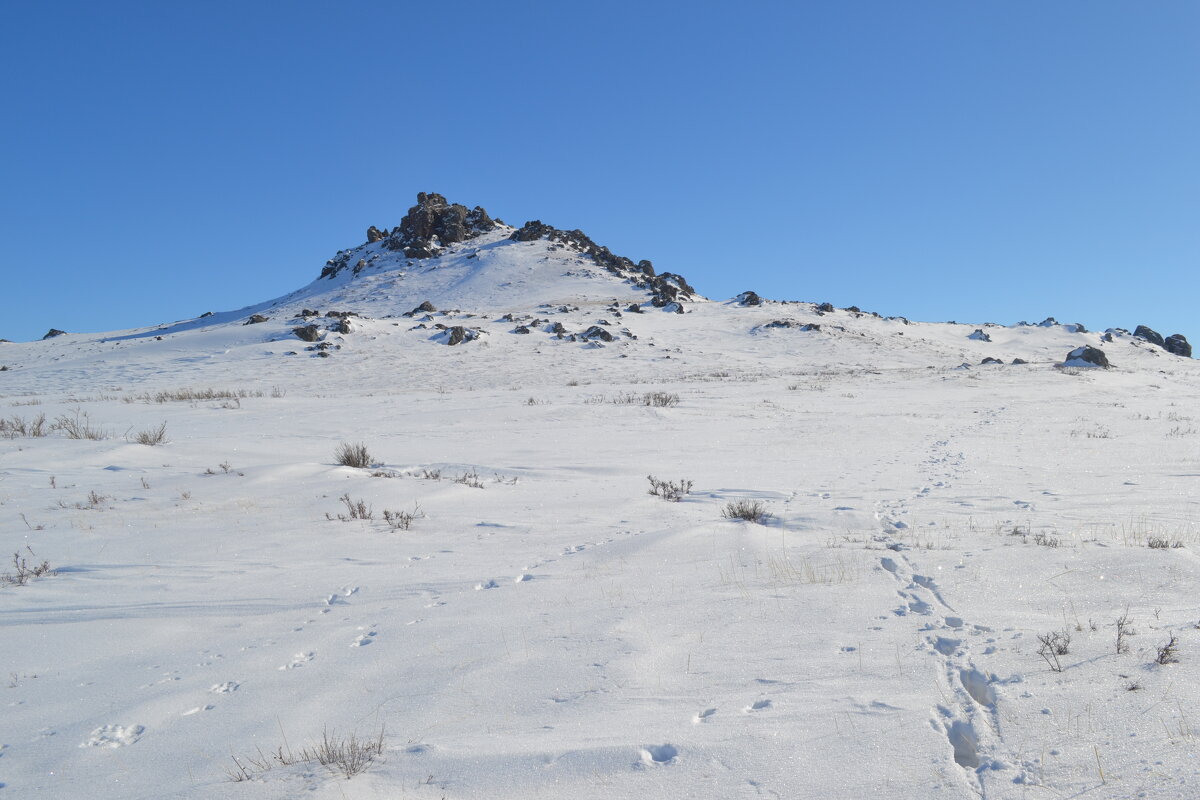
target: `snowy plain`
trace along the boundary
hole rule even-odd
[[[696,301],[683,314],[623,311],[648,296],[548,242],[508,243],[500,231],[411,266],[368,244],[355,251],[372,264],[264,304],[153,328],[0,345],[0,416],[11,430],[44,414],[46,435],[0,437],[0,551],[50,563],[56,573],[0,588],[0,797],[91,798],[802,798],[1192,798],[1200,794],[1197,479],[1200,475],[1200,368],[1121,332],[1109,342],[1069,325],[994,326],[912,322],[805,303]],[[280,765],[270,754],[300,751],[327,733],[382,739],[382,754],[353,779],[311,762]],[[303,309],[354,311],[349,333],[322,332],[326,356],[293,336]],[[1066,353],[1084,344],[1104,348],[1113,369],[1061,368]],[[722,517],[726,503],[759,500],[770,515],[763,525]],[[374,457],[366,469],[336,465],[335,448],[361,441]],[[678,503],[649,494],[648,477],[693,483]],[[554,322],[576,334],[604,320],[613,342],[559,339]],[[448,347],[436,323],[479,328],[479,339]],[[97,440],[68,438],[54,420],[82,422],[107,435]],[[132,439],[165,423],[167,443],[148,447]],[[1039,637],[1055,636],[1067,652],[1041,657]],[[387,523],[383,511],[415,514],[407,531]],[[1175,636],[1179,661],[1157,664],[1159,649]],[[400,316],[424,300],[456,310]],[[359,499],[373,518],[340,520]],[[1128,631],[1117,651],[1117,619]]]

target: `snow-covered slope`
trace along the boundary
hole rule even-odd
[[[1106,336],[1061,325],[1011,327],[920,323],[801,303],[682,299],[682,312],[559,240],[515,241],[499,226],[416,259],[376,241],[351,251],[343,269],[279,300],[160,327],[0,345],[0,501],[0,545],[31,569],[44,559],[58,572],[0,588],[0,797],[255,798],[1030,797],[1193,798],[1197,793],[1197,578],[1200,372],[1194,362],[1117,330]],[[373,737],[382,733],[382,754],[351,780],[297,756],[322,735]],[[1085,345],[1104,350],[1112,369],[1061,368],[1067,353]],[[336,465],[335,449],[359,441],[373,454],[368,469]],[[691,485],[678,503],[648,494],[647,476]],[[726,518],[729,503],[762,503],[764,525]],[[1179,662],[1155,662],[1173,635]],[[138,444],[163,424],[167,443]],[[477,336],[448,347],[454,327]],[[1042,636],[1067,651],[1042,656]],[[425,300],[438,310],[403,316]],[[294,333],[315,324],[314,343]]]

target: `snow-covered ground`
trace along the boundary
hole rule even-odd
[[[687,302],[687,313],[612,313],[647,295],[543,242],[506,244],[497,233],[400,272],[396,263],[316,283],[278,301],[157,328],[0,346],[0,417],[9,433],[44,414],[46,435],[0,438],[0,550],[57,571],[0,591],[0,796],[64,798],[788,798],[1192,798],[1200,794],[1197,584],[1200,368],[1119,332],[1111,343],[1064,325],[1006,327],[911,323],[798,303]],[[383,754],[352,780],[312,762],[277,763],[328,735],[371,739],[382,734]],[[295,338],[303,308],[357,311],[346,335],[323,330],[324,352]],[[1056,363],[1081,344],[1104,347],[1113,370],[1060,369]],[[760,501],[770,516],[763,525],[722,517],[727,503]],[[374,457],[368,469],[335,465],[335,448],[361,441]],[[648,477],[693,483],[679,503],[650,495]],[[450,348],[437,324],[480,329],[480,338]],[[55,420],[97,429],[106,439],[69,439]],[[604,319],[613,342],[569,340]],[[425,299],[460,311],[399,316]],[[133,440],[165,423],[167,443],[152,447]],[[154,397],[186,388],[243,396]],[[383,511],[415,515],[407,531],[387,522]],[[1173,635],[1179,662],[1155,663]],[[361,499],[374,518],[342,520]],[[1039,636],[1067,646],[1043,658]],[[986,356],[1028,364],[979,365]],[[1128,629],[1118,653],[1117,619]]]

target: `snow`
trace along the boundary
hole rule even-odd
[[[48,560],[57,573],[0,589],[0,796],[113,798],[904,797],[1195,797],[1197,784],[1197,508],[1197,365],[1119,334],[1112,343],[1069,326],[989,327],[990,343],[967,338],[979,325],[911,323],[796,303],[685,302],[686,313],[612,314],[647,294],[542,242],[505,244],[499,237],[466,243],[433,262],[382,263],[253,307],[153,328],[0,346],[0,419],[84,419],[108,438],[0,438],[0,551]],[[298,752],[328,734],[371,739],[383,731],[383,754],[352,780],[311,761],[282,766],[270,754]],[[303,307],[359,312],[325,359],[290,334]],[[1106,350],[1112,370],[1061,370],[1065,354],[1085,344]],[[341,442],[364,442],[378,463],[368,470],[335,465],[332,453]],[[765,526],[723,518],[725,503],[758,499],[772,515]],[[555,321],[577,334],[607,318],[613,343],[561,340],[545,329]],[[678,503],[648,495],[647,475],[695,483]],[[435,323],[481,328],[487,336],[452,347],[438,342]],[[1039,653],[1039,635],[1069,634],[1059,673]],[[154,393],[187,387],[243,393],[156,402]],[[152,448],[129,440],[165,421],[168,443]],[[400,317],[425,299],[460,312]],[[1115,621],[1127,613],[1135,634],[1118,654]],[[1170,635],[1178,636],[1179,664],[1154,661]],[[503,314],[548,320],[521,336]],[[371,507],[372,519],[349,519],[345,497]],[[820,325],[820,330],[762,327],[776,318]],[[407,531],[384,521],[384,510],[413,514]],[[251,781],[231,781],[232,755],[249,766]],[[678,395],[678,405],[644,405],[651,392]],[[1031,363],[978,367],[984,356]]]

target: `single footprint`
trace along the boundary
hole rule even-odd
[[[744,709],[745,713],[751,713],[768,709],[772,707],[772,701],[769,699],[760,699]]]
[[[377,633],[374,631],[368,631],[367,633],[358,635],[350,647],[357,647],[366,646],[372,644]]]
[[[202,712],[211,710],[215,708],[215,706],[210,704],[205,704],[207,705],[195,707],[186,711],[182,712],[181,716],[187,716]]]
[[[312,660],[315,656],[315,651],[301,652],[294,655],[291,663],[277,668],[282,671],[302,667],[306,663]]]
[[[697,713],[693,718],[693,723],[696,724],[706,723],[713,716],[717,713],[717,708],[710,708]]]

